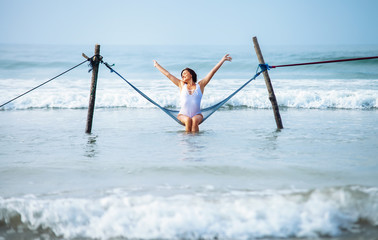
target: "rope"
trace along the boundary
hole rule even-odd
[[[177,111],[167,109],[161,106],[137,88],[126,79],[120,74],[111,67],[114,65],[109,65],[108,63],[101,61],[110,71],[115,73],[117,75],[122,79],[130,86],[141,95],[150,102],[159,108],[167,114],[173,119],[180,124],[183,125],[180,120],[178,120],[174,114]]]
[[[5,103],[1,105],[0,104],[0,108],[19,98],[25,95],[42,86],[63,75],[72,70],[78,67],[88,61],[90,60],[86,60],[65,71],[50,79],[35,87],[21,94]]]
[[[291,64],[283,65],[269,66],[269,68],[287,67],[294,66],[308,65],[317,64],[335,63],[338,62],[355,61],[361,60],[376,59],[378,58],[378,56],[374,56],[372,57],[354,58],[347,59],[333,60],[325,61],[311,62],[303,63]]]
[[[210,107],[204,109],[201,111],[206,111],[211,110],[212,112],[204,118],[202,122],[206,120],[208,118],[216,111],[241,90],[252,81],[256,79],[261,73],[269,69],[269,66],[266,64],[259,64],[256,70],[256,74],[254,76],[241,86],[241,87],[231,94],[226,98],[220,102]],[[258,71],[260,67],[260,69],[262,70]]]
[[[268,70],[269,66],[266,64],[259,64],[256,70],[256,74],[250,79],[235,91],[226,98],[218,103],[210,107],[202,109],[201,111],[204,117],[201,123],[202,123],[208,118],[216,111],[241,90],[252,81],[256,79],[261,73]],[[168,109],[161,106],[137,88],[121,75],[116,71],[112,68],[113,65],[110,66],[108,63],[101,61],[105,66],[109,68],[110,71],[115,73],[117,75],[122,79],[130,86],[141,95],[150,102],[159,108],[163,111],[173,119],[180,124],[183,125],[183,124],[177,117],[178,111]],[[205,117],[205,112],[211,112],[206,114],[206,116]],[[262,69],[259,71],[257,70]]]

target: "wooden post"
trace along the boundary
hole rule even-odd
[[[85,132],[89,134],[91,133],[92,127],[93,117],[95,104],[96,90],[98,74],[99,64],[101,59],[100,52],[100,45],[96,44],[95,47],[95,54],[92,60],[92,68],[93,66],[92,73],[91,84],[90,95],[88,111],[87,119],[86,130]]]
[[[276,124],[278,129],[283,129],[283,127],[276,98],[274,93],[273,86],[272,86],[268,72],[269,71],[264,71],[263,74],[268,92],[269,94],[269,98],[271,102],[275,118]],[[260,64],[265,64],[265,62],[259,45],[257,39],[257,37],[253,37],[253,41],[255,50]]]

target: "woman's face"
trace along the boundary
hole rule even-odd
[[[186,83],[190,82],[190,81],[192,78],[192,76],[188,70],[184,70],[186,71],[183,71],[182,76],[182,81]]]

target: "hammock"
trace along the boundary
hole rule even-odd
[[[255,76],[250,79],[234,92],[231,94],[226,98],[213,106],[202,109],[201,110],[203,117],[202,123],[221,107],[230,99],[252,81],[257,78],[260,74],[268,69],[268,66],[264,64],[260,64],[257,69],[256,72]],[[178,123],[182,125],[184,125],[177,117],[179,111],[175,110],[173,110],[163,107],[157,103],[137,88],[121,75],[112,68],[108,63],[104,62],[101,62],[106,65],[105,66],[109,68],[111,72],[113,72],[117,75],[122,79],[137,92],[150,102],[156,106],[168,115]]]

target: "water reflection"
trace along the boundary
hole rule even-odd
[[[254,131],[250,134],[249,140],[253,146],[250,152],[252,159],[267,160],[278,159],[280,156],[280,152],[282,148],[282,137],[284,136],[280,130],[259,129]]]
[[[94,158],[98,154],[97,139],[98,136],[96,135],[87,135],[87,144],[85,146],[85,152],[84,156],[88,157],[89,158]]]
[[[272,151],[277,150],[277,140],[279,135],[281,131],[282,130],[278,129],[270,133],[266,137],[266,145],[264,146],[264,150],[268,150]]]
[[[181,151],[180,154],[180,160],[185,161],[205,161],[205,155],[203,151],[206,149],[205,146],[202,141],[203,133],[189,133],[181,132],[180,135],[179,143],[178,144]]]

